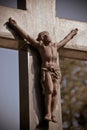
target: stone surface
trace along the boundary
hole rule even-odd
[[[65,48],[72,49],[76,50],[87,51],[87,39],[86,41],[87,37],[87,33],[86,35],[87,29],[87,23],[76,21],[69,20],[56,18],[56,31],[55,29],[56,35],[56,41],[59,41],[63,39],[70,31],[71,30],[75,28],[78,28],[78,32],[76,36],[69,42],[65,45]]]
[[[36,38],[38,33],[41,31],[47,30],[50,34],[52,37],[53,41],[59,41],[63,39],[73,28],[78,28],[79,30],[78,35],[71,41],[65,46],[65,48],[77,50],[81,50],[83,55],[81,58],[86,60],[86,56],[87,52],[86,53],[87,47],[87,43],[86,41],[87,37],[86,32],[87,24],[85,23],[56,18],[55,15],[55,0],[27,0],[26,2],[26,6],[27,10],[24,10],[14,9],[6,7],[0,6],[0,47],[3,47],[12,49],[16,49],[20,50],[20,47],[25,44],[23,43],[22,45],[20,41],[16,40],[13,39],[15,39],[12,35],[6,28],[4,25],[6,21],[8,21],[8,17],[13,17],[18,23],[21,27],[31,35]],[[40,89],[37,87],[40,87],[40,83],[38,77],[39,76],[35,77],[36,75],[40,74],[40,71],[38,65],[38,61],[34,50],[30,49],[31,50],[27,50],[26,55],[25,53],[19,54],[20,58],[20,95],[21,111],[20,115],[21,121],[20,119],[21,126],[21,130],[23,129],[30,130],[42,130],[42,128],[36,128],[36,127],[41,119],[41,114],[43,111],[38,107],[41,107],[41,102],[43,99],[40,100],[41,96]],[[60,89],[59,92],[59,100],[57,113],[58,123],[59,124],[49,123],[49,127],[45,127],[44,130],[51,130],[55,128],[55,130],[62,130],[61,112],[60,93]],[[68,51],[68,53],[64,50],[60,50],[60,56],[69,56],[69,58],[73,58],[73,54],[71,50]],[[78,58],[77,53],[77,51],[74,56],[74,58]],[[22,70],[25,66],[26,70]],[[23,56],[24,58],[26,60],[23,60]],[[25,79],[24,81],[22,80]],[[25,88],[26,85],[26,90]]]

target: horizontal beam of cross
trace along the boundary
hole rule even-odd
[[[17,50],[26,50],[24,51],[28,50],[25,48],[27,47],[23,41],[21,40],[22,41],[14,40],[14,38],[12,36],[7,33],[6,34],[5,33],[3,37],[3,33],[0,37],[0,46],[3,48],[5,48]],[[83,60],[87,60],[87,51],[81,51],[73,49],[63,48],[61,49],[60,50],[60,56],[63,57],[71,58],[76,59]]]
[[[14,39],[14,37],[8,33],[6,33],[2,34],[4,33],[0,33],[0,46],[1,48],[5,48],[17,50],[25,50],[26,46],[25,47],[25,42],[22,40],[20,40]]]
[[[60,50],[60,56],[63,57],[73,59],[83,60],[87,60],[87,51],[83,51],[71,49],[69,49],[65,48],[67,49],[63,48]]]

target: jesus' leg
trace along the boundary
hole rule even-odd
[[[57,120],[55,114],[56,116],[56,109],[58,101],[58,88],[60,84],[60,83],[57,79],[54,83],[54,88],[52,98],[51,111],[51,113],[52,117],[51,117],[53,122],[55,122],[56,124]]]
[[[50,121],[51,121],[51,104],[52,98],[52,94],[48,93],[46,93],[45,96],[45,109],[46,113],[44,119]]]
[[[51,109],[52,97],[53,89],[53,85],[50,73],[48,72],[46,72],[45,79],[44,88],[45,86],[45,106],[46,114],[44,118],[45,118],[45,120],[51,121]]]

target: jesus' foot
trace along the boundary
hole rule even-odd
[[[50,114],[46,114],[44,118],[45,120],[50,121],[51,121],[51,115]]]
[[[55,116],[52,116],[51,120],[53,121],[51,122],[57,123],[57,120]]]

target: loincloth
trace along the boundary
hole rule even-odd
[[[60,79],[60,83],[61,81],[61,76],[62,78],[60,68],[55,68],[54,66],[50,66],[48,67],[43,67],[45,68],[42,67],[41,69],[42,73],[41,78],[41,82],[43,90],[43,94],[45,94],[44,82],[46,81],[45,78],[47,72],[49,72],[52,80],[53,81]]]
[[[48,66],[50,67],[46,67],[42,68],[42,78],[45,79],[45,75],[43,75],[43,72],[46,72],[44,73],[49,72],[50,73],[52,80],[61,79],[61,72],[59,68],[55,68],[54,66]],[[43,78],[43,76],[44,76],[44,77]]]

